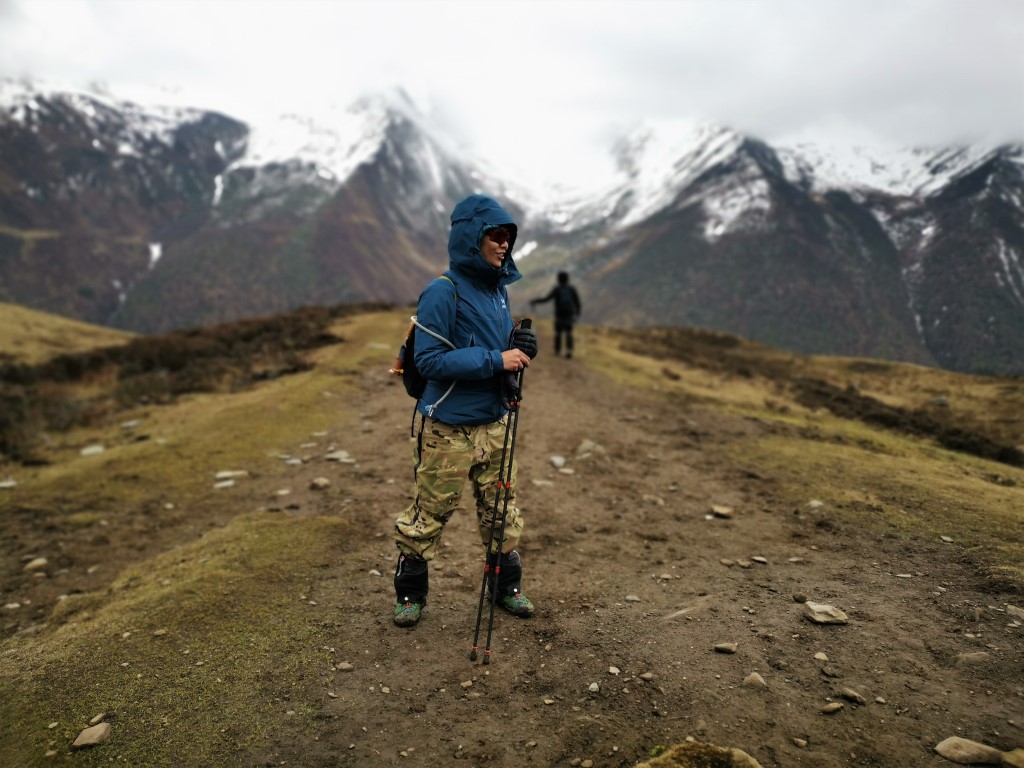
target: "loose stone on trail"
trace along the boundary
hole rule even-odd
[[[345,450],[336,450],[325,455],[324,458],[328,461],[351,464],[356,463],[354,458]]]
[[[711,514],[715,517],[725,519],[730,519],[733,517],[734,511],[732,507],[714,504],[711,507]]]
[[[804,603],[804,617],[815,623],[824,624],[844,624],[848,623],[848,618],[845,613],[831,605],[808,601]]]
[[[110,737],[112,729],[109,723],[103,722],[85,729],[80,733],[72,744],[72,748],[77,749],[104,744]]]
[[[743,680],[743,685],[747,687],[763,689],[767,689],[767,684],[763,677],[758,672],[753,672]]]
[[[840,689],[839,694],[844,698],[861,705],[866,705],[867,703],[866,699],[858,692],[850,688],[845,687]]]
[[[1000,765],[1002,761],[1002,754],[1001,750],[964,738],[954,736],[941,741],[934,749],[939,755],[955,762],[963,764],[991,764]]]
[[[738,647],[737,643],[725,642],[714,645],[714,651],[721,653],[730,654],[736,653]]]
[[[223,470],[215,473],[214,478],[217,481],[240,478],[249,476],[249,472],[246,470]]]

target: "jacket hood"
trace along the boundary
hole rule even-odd
[[[508,285],[522,277],[511,257],[517,234],[517,226],[507,211],[493,198],[482,195],[473,195],[457,203],[451,214],[452,228],[449,237],[448,249],[451,267],[491,284]],[[479,243],[485,232],[499,226],[507,228],[511,234],[502,267],[496,269],[487,263],[479,247]]]

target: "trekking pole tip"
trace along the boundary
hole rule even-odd
[[[469,659],[474,662],[477,658],[477,653],[476,648],[473,648],[469,655]]]

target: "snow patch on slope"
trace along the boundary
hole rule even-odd
[[[788,180],[796,184],[809,185],[814,191],[823,192],[831,190],[876,190],[899,196],[927,196],[941,190],[953,180],[988,160],[998,151],[998,147],[988,144],[959,147],[933,148],[898,148],[884,145],[858,146],[802,142],[777,148],[777,155],[782,163]]]

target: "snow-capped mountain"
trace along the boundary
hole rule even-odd
[[[448,216],[454,201],[479,190],[500,197],[522,222],[517,257],[527,278],[512,288],[514,302],[546,291],[555,270],[569,268],[585,299],[585,322],[628,325],[685,324],[722,330],[801,352],[889,357],[970,371],[1008,373],[1024,372],[1024,175],[1020,145],[875,152],[796,145],[778,148],[711,123],[649,123],[630,132],[612,148],[619,175],[601,188],[529,190],[494,181],[500,177],[434,125],[400,92],[373,95],[313,118],[291,114],[254,126],[208,111],[139,106],[104,93],[58,90],[0,80],[0,298],[96,322],[148,332],[263,314],[303,305],[372,300],[413,302],[426,280],[445,269]]]
[[[880,356],[973,371],[1024,372],[1024,170],[1021,145],[904,150],[870,155],[865,151],[827,152],[811,147],[780,149],[716,126],[648,125],[630,135],[617,148],[621,179],[591,197],[581,196],[543,217],[552,248],[538,248],[533,257],[547,268],[528,270],[523,292],[537,291],[568,263],[586,289],[589,308],[609,323],[631,325],[694,325],[724,330],[800,352]],[[571,262],[563,246],[583,231],[587,239],[574,245]]]

